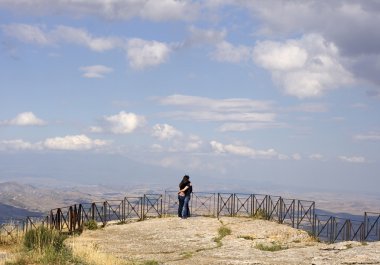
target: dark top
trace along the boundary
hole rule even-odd
[[[190,181],[182,183],[181,183],[179,187],[180,187],[181,190],[185,188],[187,185],[188,187],[188,189],[186,189],[185,194],[185,196],[190,196],[192,192],[192,186]]]

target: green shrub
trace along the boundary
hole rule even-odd
[[[30,230],[26,232],[23,243],[25,247],[29,250],[36,250],[41,252],[49,247],[53,247],[55,251],[60,251],[64,246],[63,242],[67,237],[55,230],[51,230],[42,226],[35,229]]]
[[[268,245],[266,244],[260,243],[255,245],[256,249],[258,249],[264,251],[272,251],[270,252],[279,251],[285,249],[287,249],[281,246],[281,245],[277,243],[273,243]]]
[[[214,242],[218,243],[217,244],[217,247],[221,247],[222,245],[222,244],[221,240],[226,236],[231,234],[232,233],[231,229],[223,225],[224,226],[221,226],[218,230],[218,237],[214,238]]]
[[[89,221],[84,223],[84,227],[88,229],[89,230],[96,230],[98,229],[98,225],[96,221],[94,220],[89,220]]]
[[[159,265],[159,262],[154,260],[147,260],[149,261],[146,261],[142,264],[145,265]]]
[[[269,217],[267,213],[262,209],[258,209],[254,215],[253,216],[254,219],[267,220],[269,219]]]
[[[231,235],[231,231],[232,233],[231,229],[225,226],[223,226],[219,228],[218,231],[219,237],[223,238],[224,237],[228,235]]]

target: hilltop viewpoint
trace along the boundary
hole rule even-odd
[[[260,219],[232,217],[215,218],[205,217],[193,217],[186,219],[181,219],[177,217],[169,217],[165,218],[152,218],[144,221],[115,224],[93,230],[86,229],[80,234],[66,239],[65,243],[72,251],[74,256],[80,257],[84,264],[134,264],[138,265],[171,264],[191,265],[244,264],[313,264],[317,265],[348,264],[380,264],[380,242],[361,243],[348,241],[332,244],[323,243],[312,237],[307,232],[285,225]],[[2,253],[3,260],[8,254]],[[7,258],[13,258],[9,254]]]

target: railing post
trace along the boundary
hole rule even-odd
[[[141,220],[145,220],[145,199],[146,195],[144,193],[144,195],[141,199],[141,208],[142,206],[141,210],[142,208],[141,213]]]
[[[217,202],[217,217],[219,220],[219,213],[220,199],[220,193],[218,193]]]
[[[91,204],[91,220],[94,221],[95,221],[95,206],[96,206],[94,202]]]
[[[104,201],[103,204],[103,225],[105,228],[106,223],[107,213],[106,205],[107,207],[107,201]]]
[[[73,225],[74,217],[73,208],[71,205],[69,208],[69,216],[68,220],[69,224],[69,232],[71,233],[73,230]]]
[[[124,198],[121,203],[122,207],[121,205],[122,209],[121,208],[122,212],[122,217],[121,215],[122,222],[125,222],[126,221],[125,212],[125,198]]]

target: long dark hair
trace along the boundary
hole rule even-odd
[[[179,185],[179,188],[182,189],[185,185],[186,184],[190,182],[189,180],[189,176],[188,175],[184,175],[182,180]]]

